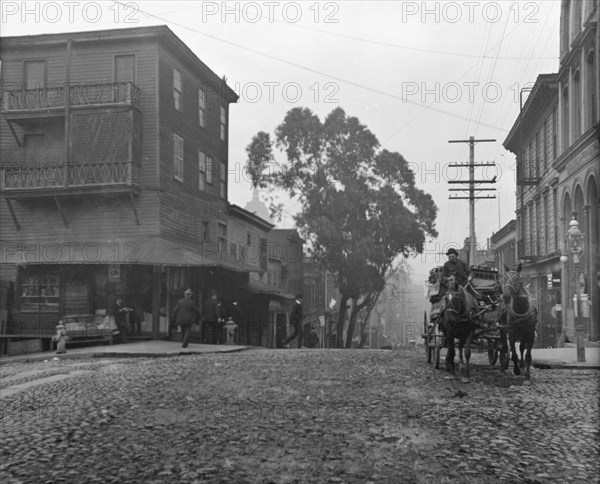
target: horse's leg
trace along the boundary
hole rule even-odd
[[[514,330],[509,331],[509,340],[511,353],[511,357],[513,362],[513,371],[515,375],[519,375],[521,372],[519,365],[519,360],[515,345],[516,341],[516,335]]]
[[[448,331],[446,337],[446,346],[447,350],[446,359],[446,369],[450,374],[450,379],[456,379],[455,367],[454,362],[455,353],[454,344],[454,335],[452,331]]]
[[[462,335],[460,335],[458,339],[458,343],[459,363],[459,373],[461,376],[464,369],[464,354],[463,356],[464,350],[464,339]]]
[[[500,371],[505,374],[505,371],[508,366],[509,355],[509,351],[507,335],[507,331],[501,328],[500,333]]]
[[[533,333],[527,336],[526,344],[525,365],[525,379],[523,383],[528,386],[531,382],[530,371],[532,361],[532,357],[531,353],[534,342],[535,334]]]
[[[465,383],[470,383],[470,368],[471,346],[473,338],[473,332],[474,331],[470,330],[466,337],[465,346],[465,369],[463,373],[462,382]]]
[[[520,356],[519,365],[521,369],[525,368],[525,361],[524,354],[526,347],[526,342],[525,342],[523,337],[521,337],[520,346]]]

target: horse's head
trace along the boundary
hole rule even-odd
[[[446,283],[447,287],[446,298],[446,306],[445,313],[447,322],[451,322],[457,319],[467,311],[466,304],[463,292],[462,292],[455,276],[451,274],[448,278]]]
[[[523,280],[520,273],[522,266],[520,262],[516,270],[510,270],[505,264],[506,273],[503,278],[501,285],[502,296],[506,302],[507,301],[514,296],[523,292],[524,291],[523,284]]]
[[[446,285],[447,287],[448,292],[452,293],[456,293],[460,292],[459,289],[459,285],[457,279],[454,275],[450,275],[447,279]]]
[[[529,309],[529,296],[520,273],[521,271],[521,264],[520,262],[516,270],[510,270],[505,266],[507,270],[502,282],[502,296],[505,302],[507,303],[512,300],[514,309],[525,312]]]

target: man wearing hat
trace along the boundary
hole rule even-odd
[[[470,270],[467,264],[462,260],[458,258],[458,251],[454,248],[449,248],[446,254],[449,258],[442,267],[441,278],[444,286],[445,286],[449,277],[454,276],[460,286],[465,287],[469,280]],[[476,298],[472,293],[465,289],[464,292],[467,302],[471,307],[476,308],[478,306]]]
[[[302,349],[303,343],[303,320],[302,299],[302,295],[298,294],[295,301],[294,306],[291,313],[290,322],[294,329],[294,334],[284,340],[283,343],[284,347],[289,347],[289,344],[293,339],[297,338],[297,347]]]
[[[441,273],[442,280],[446,280],[450,276],[454,275],[461,286],[465,286],[468,280],[470,273],[468,266],[465,262],[458,258],[458,251],[454,248],[449,248],[446,254],[448,256],[449,260],[444,263]]]
[[[177,325],[180,326],[183,333],[182,348],[186,348],[188,345],[192,327],[198,318],[201,318],[201,312],[191,299],[192,293],[191,289],[187,289],[184,293],[184,297],[178,301],[173,311],[173,317]]]
[[[202,326],[202,342],[207,344],[206,337],[206,331],[209,327],[212,332],[213,336],[212,344],[222,344],[222,324],[223,322],[220,305],[218,298],[217,291],[213,289],[209,294],[209,298],[204,303],[204,322]]]

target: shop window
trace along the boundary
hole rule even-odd
[[[40,311],[43,312],[59,312],[60,290],[59,277],[51,275],[28,275],[23,278],[21,285],[20,310],[24,312]]]

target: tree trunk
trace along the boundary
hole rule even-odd
[[[337,329],[336,348],[343,348],[343,331],[345,322],[346,312],[346,306],[348,299],[346,295],[341,296],[340,306],[337,323]]]
[[[359,309],[357,304],[353,304],[349,320],[348,329],[345,348],[349,350],[352,346],[352,341],[355,325],[355,324]]]

